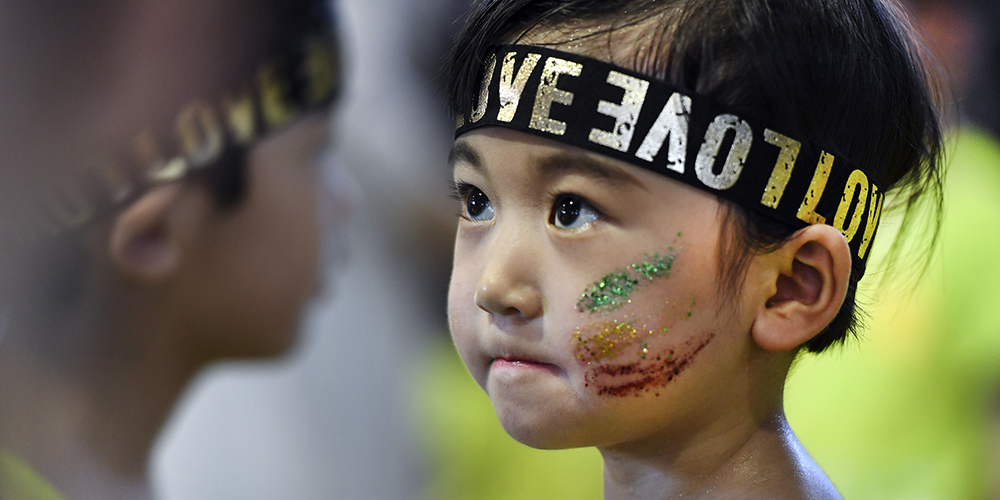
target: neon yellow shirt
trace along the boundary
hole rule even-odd
[[[4,500],[67,500],[57,490],[27,463],[6,449],[0,449],[0,492]]]
[[[1000,472],[1000,464],[991,463],[991,419],[995,418],[995,399],[1000,393],[1000,268],[997,264],[997,250],[1000,246],[1000,145],[988,135],[963,129],[951,145],[941,245],[926,277],[915,288],[876,290],[880,303],[868,309],[872,317],[862,342],[851,341],[844,350],[804,357],[787,382],[785,403],[788,420],[800,439],[844,496],[853,499],[979,499],[989,497],[990,479]],[[885,249],[891,236],[887,232],[879,246]],[[877,261],[872,269],[885,267]]]

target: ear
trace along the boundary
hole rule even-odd
[[[796,348],[816,335],[830,323],[839,311],[845,299],[848,287],[852,262],[849,246],[841,233],[832,226],[817,224],[799,230],[778,249],[760,259],[761,272],[771,293],[765,303],[761,305],[752,328],[752,335],[756,343],[765,350],[779,352]]]
[[[170,215],[182,192],[182,186],[179,182],[152,188],[118,214],[112,227],[110,239],[110,256],[114,265],[122,275],[133,280],[145,282],[159,282],[176,272],[179,267],[182,253],[176,225],[172,223]]]

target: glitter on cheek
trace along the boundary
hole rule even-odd
[[[627,317],[600,322],[577,328],[573,334],[570,343],[578,361],[586,365],[596,364],[623,354],[629,354],[633,352],[630,347],[638,345],[634,352],[638,358],[645,359],[650,352],[649,340],[663,336],[670,331],[670,327],[676,323],[691,318],[696,299],[692,296],[691,309],[680,313],[670,310],[674,308],[669,300],[664,302],[665,307],[656,316],[647,316],[646,320],[654,327],[644,323],[640,325],[640,320]]]
[[[672,253],[655,253],[646,260],[633,264],[626,269],[607,274],[599,280],[594,282],[581,296],[576,307],[579,311],[592,313],[613,311],[631,302],[630,297],[632,293],[643,281],[652,281],[657,278],[669,276],[676,255]],[[672,247],[668,250],[673,251]]]
[[[633,278],[626,272],[619,272],[606,275],[592,284],[590,290],[582,295],[577,304],[577,308],[582,311],[596,312],[601,310],[612,311],[622,306],[628,299],[635,286],[639,284],[638,279]]]
[[[636,396],[653,391],[655,396],[659,396],[658,390],[672,381],[688,368],[696,357],[714,338],[715,334],[709,334],[700,340],[692,339],[685,342],[682,347],[670,348],[665,350],[645,361],[646,357],[641,360],[630,363],[598,366],[589,370],[586,375],[585,386],[594,386],[598,395],[614,397]]]
[[[573,335],[573,343],[577,359],[581,362],[588,365],[616,357],[629,347],[638,343],[643,339],[653,336],[657,333],[645,325],[638,327],[636,321],[625,321],[613,320],[596,325],[596,333],[586,337],[583,329],[578,329]],[[648,352],[648,343],[643,342],[637,351],[639,356],[645,356]]]

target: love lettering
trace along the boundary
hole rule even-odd
[[[563,58],[545,49],[526,47],[500,51],[487,60],[476,107],[466,116],[459,118],[459,133],[472,126],[496,125],[517,128],[596,151],[660,173],[667,174],[721,194],[736,186],[745,175],[761,179],[741,184],[740,190],[752,185],[758,194],[729,195],[745,205],[750,198],[762,210],[796,219],[802,224],[830,224],[841,232],[862,261],[866,259],[880,217],[884,196],[863,171],[847,161],[839,163],[833,154],[820,150],[815,164],[799,165],[804,143],[768,128],[756,127],[733,112],[713,112],[708,108],[697,110],[705,98],[662,89],[666,85],[621,71],[605,63],[567,54]],[[823,215],[818,211],[825,194],[829,197],[835,192],[841,196],[834,212],[829,199]],[[753,169],[746,168],[753,150],[756,158]],[[695,126],[693,117],[699,110],[704,118]],[[612,101],[591,96],[621,95]],[[556,106],[564,106],[557,118],[552,115]]]
[[[248,147],[269,132],[286,126],[299,115],[324,105],[337,90],[339,78],[334,50],[326,36],[306,36],[290,53],[264,62],[258,67],[253,79],[238,92],[226,92],[213,101],[193,99],[175,115],[167,134],[154,134],[152,129],[139,131],[123,154],[108,154],[92,159],[81,159],[79,169],[69,169],[33,189],[27,217],[30,221],[26,233],[33,240],[48,238],[88,222],[99,212],[124,202],[148,186],[178,180],[193,172],[215,164],[231,146]]]

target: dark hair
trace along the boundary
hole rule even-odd
[[[260,11],[255,17],[257,24],[255,31],[262,38],[260,52],[266,54],[282,54],[292,52],[299,48],[300,38],[303,33],[325,29],[333,21],[332,3],[326,0],[259,0]],[[245,196],[248,181],[246,171],[249,152],[243,148],[235,148],[225,152],[211,168],[205,169],[205,177],[219,207],[224,209],[238,206]],[[330,42],[336,44],[340,41],[334,38]]]
[[[964,107],[963,112],[973,122],[986,128],[996,137],[1000,137],[1000,89],[996,83],[1000,75],[1000,35],[994,27],[1000,19],[1000,3],[993,0],[968,0],[970,15],[976,23],[977,34],[980,38],[980,54],[973,67],[967,87],[962,93]]]
[[[499,44],[515,42],[533,28],[591,27],[575,40],[621,54],[612,36],[628,25],[644,31],[628,49],[629,60],[611,62],[671,83],[683,92],[700,94],[759,118],[790,135],[812,141],[837,156],[848,157],[863,168],[880,187],[895,191],[894,204],[908,212],[898,236],[905,236],[914,224],[913,212],[926,200],[932,209],[930,250],[937,238],[942,200],[942,137],[936,72],[900,7],[891,0],[480,0],[473,5],[462,32],[457,36],[442,73],[449,110],[457,116],[474,107],[478,94],[480,73],[489,54]],[[720,251],[720,294],[737,294],[751,256],[777,247],[795,232],[795,228],[724,201],[725,213]],[[855,295],[860,272],[853,268],[847,297],[834,321],[802,347],[817,353],[857,332],[860,321]]]
[[[232,51],[231,58],[244,58],[243,64],[232,64],[233,79],[252,80],[261,58],[280,56],[300,50],[302,35],[329,29],[332,18],[332,2],[325,0],[255,0],[222,5],[229,8],[228,13],[238,12],[244,17],[231,22],[244,21],[240,40],[245,46]],[[18,285],[15,303],[28,304],[52,320],[62,320],[63,314],[79,302],[87,274],[91,265],[87,258],[86,232],[77,230],[61,230],[28,249],[24,258],[26,264],[13,272],[21,273],[8,280]],[[235,146],[224,148],[220,157],[212,163],[196,170],[181,182],[199,183],[205,187],[218,210],[235,210],[245,201],[249,179],[248,164],[252,146]],[[108,23],[112,13],[125,7],[126,3],[112,4],[98,16],[86,8],[86,19],[102,27]],[[337,43],[336,31],[332,29],[330,42]],[[72,24],[72,17],[59,20]]]

